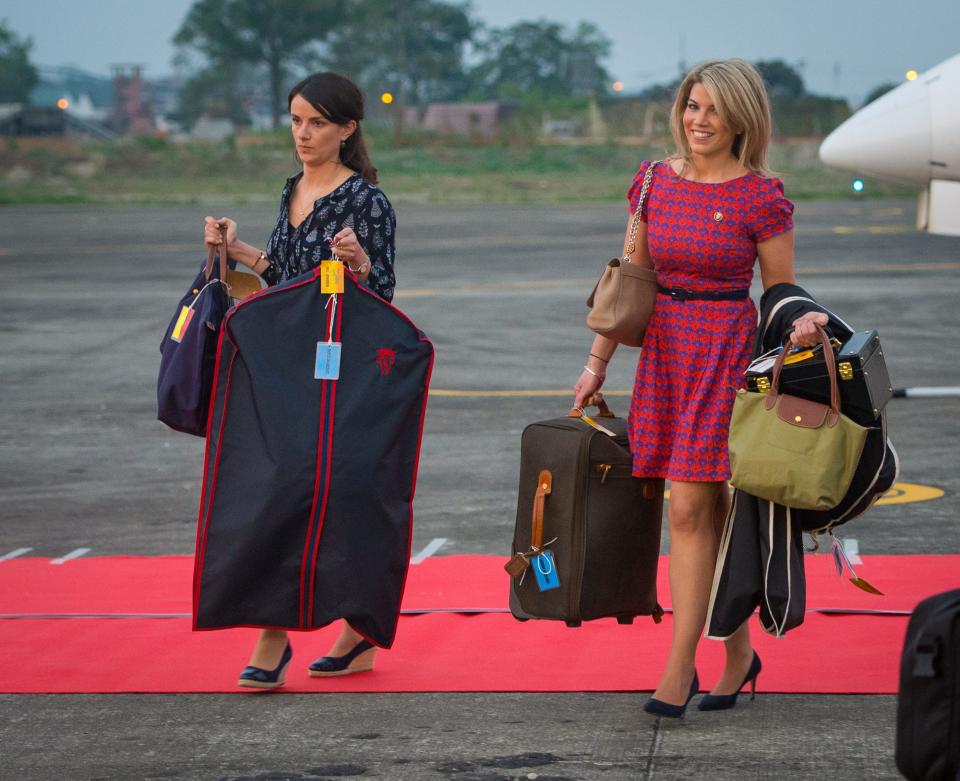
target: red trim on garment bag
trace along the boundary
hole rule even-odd
[[[429,388],[434,362],[435,355],[431,343],[425,338],[420,339],[431,345],[430,361],[425,379],[423,403],[421,409],[419,430],[417,444],[417,450],[414,463],[413,477],[411,487],[411,495],[409,505],[409,529],[407,555],[408,564],[404,576],[400,591],[400,598],[397,605],[402,605],[402,599],[404,594],[410,567],[409,561],[412,548],[413,527],[414,519],[413,503],[415,495],[425,422],[426,409],[429,393]],[[398,621],[402,611],[398,608]]]
[[[327,433],[326,456],[326,471],[324,483],[324,493],[322,505],[319,515],[312,557],[308,610],[308,625],[312,625],[314,604],[315,584],[319,544],[322,532],[330,489],[330,479],[332,468],[332,445],[336,404],[336,395],[338,380],[329,380],[325,383],[330,386],[330,406]],[[337,318],[334,324],[336,341],[341,342],[341,332],[343,320],[344,296],[341,295],[337,305]]]
[[[193,607],[193,628],[196,629],[199,594],[209,520],[212,511],[221,451],[220,447],[227,418],[226,414],[233,368],[239,349],[234,339],[229,335],[228,326],[230,319],[242,308],[257,300],[313,283],[313,277],[301,282],[281,288],[273,287],[262,290],[248,297],[228,310],[221,324],[215,364],[214,380],[208,413],[203,479],[198,517],[198,526],[195,561]],[[207,469],[210,452],[210,438],[222,352],[223,338],[229,337],[235,351],[232,357],[228,373],[212,478],[208,487],[207,480]],[[210,498],[207,508],[205,524],[203,520],[203,512],[204,500],[209,487]]]
[[[208,408],[207,423],[205,438],[205,450],[203,464],[201,492],[198,510],[194,566],[193,590],[194,623],[195,625],[199,590],[202,557],[201,548],[202,533],[204,528],[203,520],[205,499],[208,488],[208,467],[211,447],[210,438],[216,398],[217,385],[220,369],[225,329],[221,327],[218,337],[213,380]]]
[[[312,520],[317,507],[319,492],[324,429],[323,424],[325,413],[328,381],[322,381],[321,396],[319,408],[319,419],[317,439],[317,448],[314,491],[309,514],[302,555],[300,579],[300,599],[298,609],[298,619],[300,628],[305,628],[304,611],[304,604],[307,599],[305,588],[306,574],[308,563],[308,557],[313,524]]]
[[[416,487],[425,421],[426,408],[428,399],[430,382],[435,359],[435,352],[431,341],[423,335],[421,331],[405,313],[365,286],[359,283],[356,276],[347,268],[344,275],[350,277],[361,292],[374,297],[380,302],[386,305],[405,322],[414,329],[419,337],[420,342],[424,342],[431,346],[430,361],[424,384],[424,396],[422,405],[416,455],[415,459],[409,506],[409,512],[407,560],[409,562],[412,545],[414,515],[413,510],[413,503]],[[410,566],[408,562],[401,587],[398,605],[402,603],[402,599],[405,589]],[[398,620],[402,611],[398,608]]]
[[[218,435],[217,449],[210,489],[210,494],[206,512],[206,519],[198,548],[195,564],[196,576],[194,598],[193,624],[195,629],[197,620],[199,602],[200,582],[205,555],[205,551],[211,516],[215,498],[220,457],[230,395],[233,368],[238,354],[235,349],[228,368],[223,407]]]

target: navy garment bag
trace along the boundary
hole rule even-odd
[[[226,291],[227,265],[226,245],[224,241],[219,251],[219,264],[215,264],[216,251],[211,247],[205,264],[178,305],[160,345],[161,359],[157,382],[158,419],[175,430],[199,436],[205,436],[220,325],[231,303]]]
[[[199,512],[194,588],[194,629],[248,626],[311,630],[343,618],[375,644],[388,648],[394,637],[410,558],[412,507],[433,351],[431,343],[404,314],[362,285],[345,269],[343,294],[323,293],[319,268],[248,297],[228,312],[221,332]]]

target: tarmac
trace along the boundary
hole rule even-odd
[[[893,762],[895,696],[765,695],[756,698],[720,715],[692,711],[681,725],[660,725],[640,712],[645,693],[305,695],[0,695],[0,777],[31,779],[224,778],[310,778],[455,779],[459,781],[594,779],[898,779]],[[0,210],[0,360],[3,392],[0,485],[0,557],[25,548],[30,556],[192,554],[203,443],[155,421],[155,383],[161,333],[204,254],[200,239],[204,213],[237,218],[242,239],[260,245],[273,225],[272,209],[19,207]],[[413,550],[432,555],[507,553],[515,515],[520,432],[528,422],[565,414],[590,341],[584,301],[603,265],[620,247],[627,217],[622,204],[546,207],[398,208],[398,305],[429,335],[437,351],[417,488]],[[895,388],[960,386],[954,351],[960,239],[917,233],[913,202],[854,200],[797,204],[798,282],[858,329],[878,329]],[[902,461],[901,481],[943,490],[941,498],[878,506],[843,529],[863,555],[960,553],[958,447],[960,400],[956,395],[894,399],[888,407],[889,429]],[[605,384],[613,411],[625,415],[637,351],[620,348]]]

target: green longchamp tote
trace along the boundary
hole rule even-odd
[[[831,387],[831,403],[827,405],[778,392],[781,369],[788,350],[785,345],[774,366],[770,391],[765,394],[739,389],[735,398],[730,428],[729,447],[733,486],[747,493],[787,507],[825,511],[839,504],[846,494],[863,450],[867,430],[841,413],[835,363],[827,334],[818,327]]]

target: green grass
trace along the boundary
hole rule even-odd
[[[9,140],[0,143],[0,204],[176,205],[227,202],[237,205],[275,205],[284,180],[298,169],[285,131],[223,142],[178,144],[156,138],[125,138],[110,144]],[[396,146],[381,132],[371,138],[371,154],[380,172],[381,186],[395,204],[540,204],[621,200],[640,161],[664,156],[665,148],[623,146],[615,143],[570,145],[521,143],[479,144],[423,138]],[[816,158],[814,142],[776,145],[771,162],[783,178],[790,199],[836,199],[850,197],[850,174],[825,168]],[[915,191],[868,180],[864,196],[870,198],[911,196]]]

